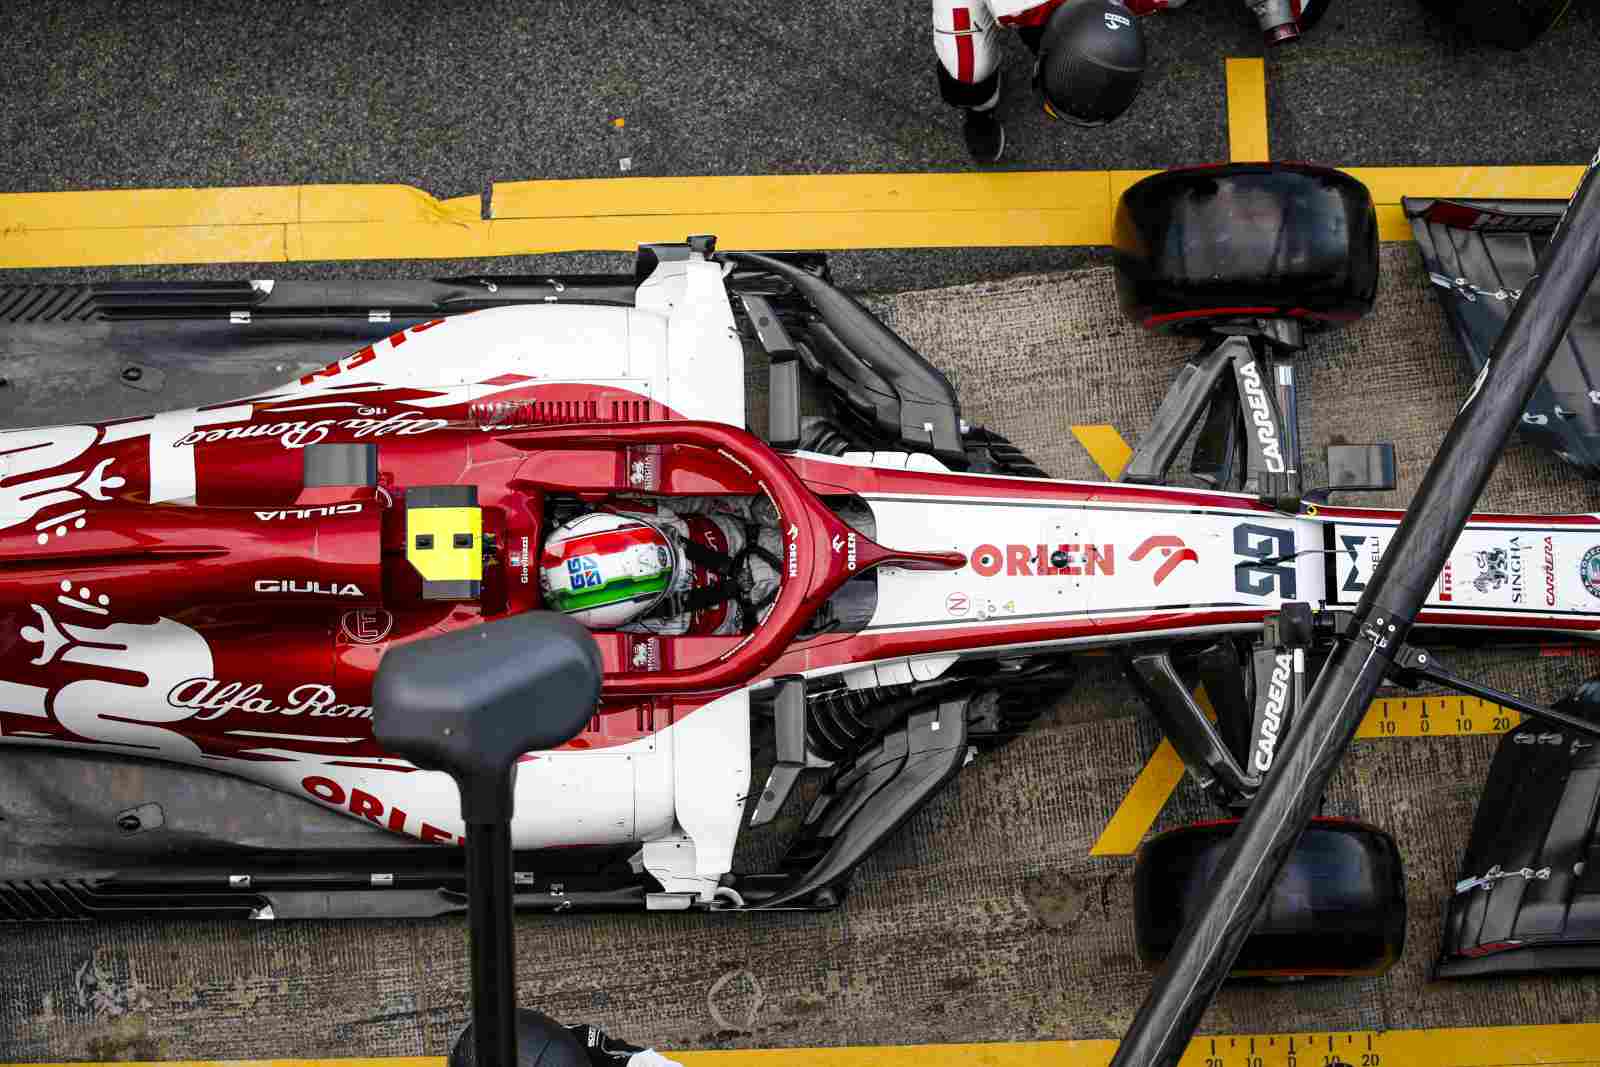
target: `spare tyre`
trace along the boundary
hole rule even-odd
[[[1378,279],[1378,226],[1370,193],[1360,181],[1337,170],[1300,164],[1261,163],[1175,169],[1146,177],[1121,196],[1113,225],[1118,294],[1125,312],[1139,324],[1159,332],[1202,333],[1264,318],[1289,318],[1315,329],[1350,322],[1369,312],[1375,299]]]
[[[1256,924],[1234,964],[1233,977],[1293,977],[1376,975],[1386,972],[1403,951],[1406,920],[1403,867],[1397,845],[1390,835],[1376,828],[1351,820],[1318,818],[1308,828],[1287,861]],[[1221,820],[1182,827],[1154,838],[1140,850],[1135,873],[1136,943],[1141,959],[1152,966],[1166,959],[1185,924],[1197,914],[1209,896],[1239,820]]]

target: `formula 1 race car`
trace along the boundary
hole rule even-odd
[[[1304,335],[1365,314],[1377,290],[1376,222],[1366,189],[1343,174],[1300,165],[1235,165],[1154,175],[1128,191],[1118,212],[1119,286],[1128,313],[1149,328],[1203,337],[1118,484],[1050,481],[1002,436],[965,423],[949,381],[851,297],[830,285],[822,256],[717,252],[710,238],[640,248],[634,277],[474,278],[421,283],[14,286],[0,291],[7,356],[92,344],[150,375],[241,352],[275,366],[352,337],[358,350],[279,387],[165,414],[0,434],[0,736],[6,773],[0,777],[0,918],[428,916],[462,909],[458,799],[451,779],[396,758],[373,740],[371,684],[386,649],[553,603],[541,576],[548,533],[585,514],[700,516],[729,504],[770,552],[777,588],[730,632],[729,602],[748,592],[726,556],[702,553],[673,627],[634,623],[595,631],[605,668],[599,707],[562,747],[526,757],[516,781],[517,906],[529,909],[824,909],[839,903],[852,870],[974,756],[1014,738],[1073,677],[1073,653],[1115,649],[1195,777],[1230,812],[1251,803],[1331,636],[1372,576],[1402,513],[1329,506],[1331,491],[1393,487],[1393,452],[1376,444],[1331,449],[1329,486],[1303,484],[1293,357]],[[1600,628],[1600,516],[1478,515],[1460,539],[1419,623],[1435,641],[1586,637]],[[1404,928],[1403,880],[1393,840],[1371,827],[1327,820],[1308,836],[1247,971],[1372,973],[1396,958]],[[1140,865],[1141,946],[1159,959],[1227,832],[1215,827],[1163,844]],[[778,861],[736,871],[740,837],[804,798],[810,802]],[[746,431],[746,356],[769,365],[766,439]],[[1412,675],[1488,694],[1421,656]],[[1198,429],[1188,473],[1202,488],[1171,484],[1174,459]],[[1198,679],[1211,695],[1215,724],[1191,695]],[[1315,912],[1321,948],[1299,936]],[[1530,715],[1551,711],[1496,693]]]

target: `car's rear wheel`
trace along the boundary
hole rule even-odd
[[[1376,297],[1378,274],[1378,227],[1371,195],[1361,182],[1341,172],[1310,165],[1265,163],[1177,169],[1150,176],[1130,187],[1119,200],[1114,229],[1118,293],[1126,314],[1147,328],[1161,332],[1202,334],[1270,319],[1291,319],[1312,330],[1347,323],[1369,312]]]
[[[1381,830],[1348,820],[1315,819],[1290,856],[1253,931],[1235,963],[1233,977],[1290,977],[1376,975],[1385,972],[1399,957],[1404,945],[1406,911],[1402,861],[1394,839]],[[1216,874],[1237,825],[1237,819],[1186,826],[1158,836],[1141,849],[1135,875],[1136,944],[1142,960],[1153,965],[1166,959],[1185,924],[1199,912],[1212,890]]]

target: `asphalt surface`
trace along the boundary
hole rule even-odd
[[[0,189],[11,191],[181,185],[400,182],[446,197],[473,193],[500,179],[616,176],[627,158],[634,176],[965,169],[958,122],[938,99],[925,3],[834,0],[779,5],[763,0],[547,0],[541,3],[290,2],[213,8],[181,2],[56,1],[6,5],[0,17],[0,88],[11,105],[0,116]],[[1414,0],[1335,0],[1326,19],[1303,43],[1267,57],[1277,155],[1345,164],[1575,162],[1594,153],[1593,57],[1600,42],[1600,13],[1583,0],[1556,31],[1518,55],[1467,44],[1431,21]],[[1051,123],[1031,101],[1026,51],[1009,41],[1004,109],[1013,125],[1006,165],[1021,168],[1149,168],[1226,159],[1222,57],[1262,55],[1259,33],[1240,0],[1193,0],[1181,11],[1146,20],[1149,57],[1145,89],[1122,121],[1090,132]]]
[[[559,177],[966,169],[957,120],[937,99],[924,5],[774,2],[465,4],[283,2],[214,13],[189,4],[42,1],[0,9],[0,191],[319,182],[404,182],[444,197],[484,191],[493,181]],[[846,908],[830,916],[558,918],[520,922],[520,1002],[679,1048],[1117,1036],[1149,983],[1133,955],[1128,861],[1089,859],[1087,849],[1158,740],[1153,726],[1106,664],[1088,663],[1079,685],[1025,741],[972,768],[864,869]],[[0,1061],[441,1053],[466,1016],[464,924],[434,923],[127,925],[9,930],[0,941]],[[1413,0],[1340,0],[1305,44],[1266,57],[1274,155],[1350,164],[1578,163],[1600,139],[1600,9],[1586,0],[1533,49],[1515,55],[1468,44],[1429,22]],[[1073,422],[1110,422],[1135,439],[1187,349],[1121,323],[1105,272],[1006,278],[1100,263],[1092,250],[983,250],[844,254],[835,263],[842,281],[882,292],[881,312],[955,379],[972,416],[1008,433],[1057,476],[1098,476],[1066,431]],[[1572,1022],[1600,1018],[1600,982],[1593,978],[1427,982],[1439,916],[1494,741],[1474,738],[1359,743],[1334,784],[1329,810],[1370,819],[1396,832],[1408,861],[1411,947],[1385,979],[1228,990],[1206,1020],[1210,1030]],[[1147,21],[1151,61],[1144,92],[1124,120],[1097,132],[1049,125],[1028,100],[1024,51],[1012,41],[1007,96],[1012,168],[1140,168],[1227,158],[1222,58],[1262,54],[1251,18],[1235,0],[1193,0],[1184,11]],[[1370,436],[1374,409],[1402,450],[1403,498],[1464,390],[1458,359],[1411,248],[1385,251],[1384,295],[1374,318],[1312,347],[1306,391],[1313,446],[1340,432]],[[1503,460],[1490,494],[1507,509],[1597,510],[1600,500],[1549,458],[1518,447]],[[625,259],[590,256],[495,263],[274,264],[279,278],[620,268]],[[1494,684],[1550,697],[1595,672],[1593,658],[1500,657],[1459,659]],[[72,417],[58,366],[0,387],[0,425],[27,425],[48,386],[54,413]],[[236,277],[246,264],[93,276]],[[1209,813],[1187,783],[1159,825]],[[976,289],[931,288],[984,278]]]
[[[178,1],[42,0],[0,6],[0,127],[0,191],[353,182],[403,182],[442,197],[486,192],[494,181],[578,177],[965,170],[958,116],[938,98],[926,5],[920,2],[716,0],[545,0],[536,4],[295,0],[217,9]],[[1579,0],[1557,28],[1520,54],[1471,43],[1430,19],[1416,0],[1335,0],[1326,18],[1302,43],[1265,54],[1274,157],[1350,165],[1575,163],[1594,154],[1600,3]],[[1144,20],[1149,56],[1143,91],[1122,120],[1094,131],[1047,120],[1028,86],[1031,57],[1016,39],[1006,41],[1007,169],[1153,168],[1227,159],[1223,58],[1263,55],[1259,32],[1241,0],[1193,0],[1180,11]],[[1082,265],[1084,258],[1048,248],[888,253],[841,265],[841,279],[881,290],[928,286]],[[426,266],[388,263],[337,268],[365,274],[413,273]],[[296,276],[305,266],[277,267],[276,276]]]

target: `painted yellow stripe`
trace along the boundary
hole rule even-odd
[[[1145,836],[1185,774],[1185,766],[1168,740],[1163,739],[1116,810],[1089,853],[1094,856],[1121,856],[1134,854]]]
[[[592,250],[629,251],[642,242],[678,240],[691,233],[716,233],[723,248],[821,250],[865,248],[1087,246],[1111,244],[1114,208],[1122,191],[1149,171],[1100,171],[991,174],[845,175],[531,182],[496,185],[493,220],[482,219],[478,197],[439,200],[404,186],[360,186],[145,190],[0,195],[0,268],[475,257]],[[1374,191],[1382,240],[1411,240],[1398,196],[1482,196],[1512,198],[1564,198],[1575,189],[1581,166],[1347,168]]]
[[[1110,481],[1117,481],[1132,455],[1132,449],[1112,425],[1076,425],[1071,427],[1071,432]]]
[[[1227,112],[1230,158],[1234,162],[1254,162],[1270,160],[1264,60],[1257,58],[1235,59],[1226,59]]]
[[[1199,1036],[1191,1042],[1180,1062],[1182,1067],[1318,1067],[1336,1061],[1356,1067],[1523,1067],[1558,1064],[1568,1067],[1600,1067],[1600,1023],[1554,1025],[1312,1033]],[[689,1067],[926,1067],[927,1063],[951,1067],[1106,1067],[1117,1046],[1113,1039],[1027,1042],[696,1051],[666,1051],[667,1055]],[[443,1067],[443,1057],[296,1059],[237,1061],[177,1061],[143,1067]],[[69,1067],[110,1067],[78,1064]]]
[[[1496,703],[1469,696],[1448,695],[1444,696],[1379,698],[1370,705],[1357,732],[1357,738],[1380,739],[1498,734],[1519,726],[1523,716]],[[1132,785],[1093,847],[1090,855],[1103,856],[1130,855],[1135,853],[1184,775],[1184,767],[1169,742],[1163,740]]]
[[[1072,202],[1086,197],[1099,200],[1107,194],[1109,172],[1067,171],[738,176],[711,179],[691,177],[591,179],[497,183],[492,191],[494,219],[561,219],[579,217],[722,214],[885,214],[942,212],[971,213],[996,205],[1048,204],[1057,210],[1070,209]]]

